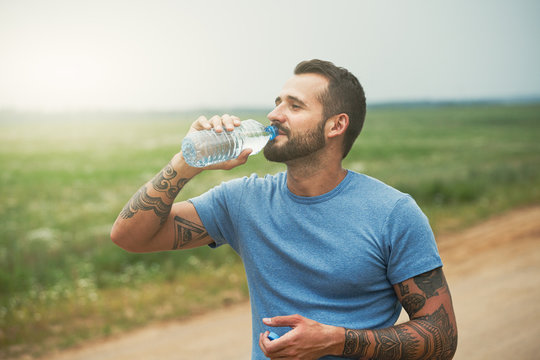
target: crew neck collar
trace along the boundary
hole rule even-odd
[[[287,178],[288,174],[285,172],[285,177],[283,185],[288,196],[294,201],[300,203],[309,204],[313,204],[322,202],[327,201],[331,199],[342,191],[350,181],[351,177],[351,173],[348,169],[345,176],[339,184],[334,188],[328,192],[320,195],[314,196],[300,196],[295,194],[290,191],[287,185]]]

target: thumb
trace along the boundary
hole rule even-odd
[[[295,327],[302,321],[302,317],[299,315],[288,315],[286,316],[278,316],[270,318],[264,318],[262,319],[264,324],[268,326],[275,327],[282,327],[286,326],[294,328]]]

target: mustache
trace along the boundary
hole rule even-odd
[[[289,135],[290,134],[290,130],[289,129],[282,126],[281,124],[277,123],[272,123],[272,126],[276,127],[278,130],[279,131],[283,132],[285,135]]]

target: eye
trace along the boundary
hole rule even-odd
[[[291,104],[291,108],[296,109],[294,110],[299,109],[302,107],[299,105],[295,104]]]

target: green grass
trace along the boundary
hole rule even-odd
[[[118,120],[105,114],[59,116],[0,113],[0,358],[25,354],[38,354],[53,348],[69,346],[86,339],[107,336],[153,321],[181,318],[210,308],[248,299],[244,275],[237,255],[226,247],[215,250],[203,248],[188,251],[147,254],[130,254],[114,246],[109,239],[110,228],[119,211],[136,190],[162,168],[179,148],[181,139],[192,120],[171,114],[121,116]],[[410,108],[370,109],[364,129],[344,164],[348,168],[371,175],[412,195],[429,217],[437,234],[465,227],[495,213],[540,202],[540,105],[501,106],[453,106],[437,108]],[[266,162],[262,155],[255,155],[245,166],[229,171],[205,172],[185,187],[178,200],[189,199],[224,181],[255,172],[262,175],[283,170],[283,165]],[[264,113],[254,117],[264,121]]]
[[[456,107],[382,110],[371,112],[365,129],[346,164],[380,179],[413,196],[428,215],[436,232],[445,232],[471,224],[493,213],[500,212],[519,205],[537,201],[540,197],[540,106],[488,106]]]

